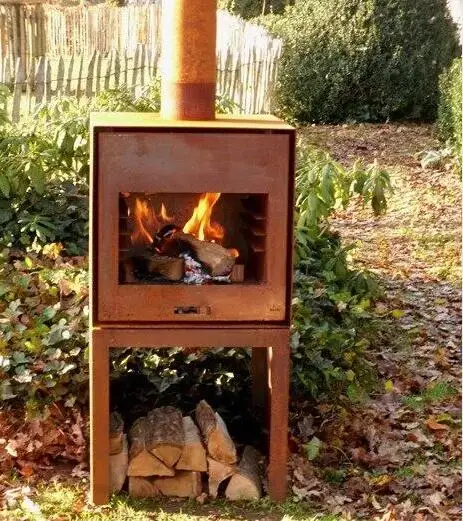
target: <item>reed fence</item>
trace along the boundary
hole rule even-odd
[[[126,86],[136,91],[146,87],[159,73],[161,50],[160,27],[160,2],[111,8],[105,5],[69,7],[56,7],[44,4],[22,5],[0,5],[0,83],[7,85],[13,94],[9,108],[11,119],[18,120],[21,114],[32,113],[40,104],[49,103],[55,96],[75,96],[78,100],[91,98],[104,89]],[[271,103],[282,46],[281,41],[270,36],[262,27],[247,22],[224,11],[218,11],[217,44],[217,93],[233,101],[241,113],[263,113],[271,111]]]

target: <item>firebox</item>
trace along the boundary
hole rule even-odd
[[[255,117],[244,120],[229,116],[199,125],[194,122],[167,122],[147,114],[99,114],[92,117],[94,159],[93,202],[96,212],[93,218],[94,277],[97,291],[93,309],[95,323],[224,321],[229,322],[287,322],[289,315],[290,256],[291,252],[292,171],[294,130],[274,117]]]

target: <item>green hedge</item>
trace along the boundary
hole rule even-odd
[[[457,150],[461,152],[462,144],[462,59],[458,58],[453,61],[451,66],[441,74],[439,85],[439,97],[438,118],[437,125],[440,138],[444,141],[449,141]]]
[[[244,18],[250,18],[269,13],[269,12],[278,13],[282,12],[286,6],[294,3],[294,0],[219,0],[218,5],[219,8],[226,9],[232,12],[233,14],[241,16]]]
[[[445,0],[339,0],[301,0],[281,14],[259,18],[277,35],[283,38],[285,46],[280,71],[277,98],[280,114],[290,120],[300,122],[339,122],[347,120],[377,121],[404,118],[432,120],[436,117],[439,74],[457,54],[456,28],[449,18]]]

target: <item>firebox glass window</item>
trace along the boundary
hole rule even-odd
[[[194,285],[211,284],[260,283],[265,281],[265,268],[267,201],[267,194],[195,193],[127,193],[119,193],[119,284],[190,284]]]

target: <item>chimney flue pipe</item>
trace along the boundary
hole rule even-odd
[[[190,120],[215,120],[216,62],[216,0],[162,0],[162,54],[161,89],[161,116],[165,119]]]

